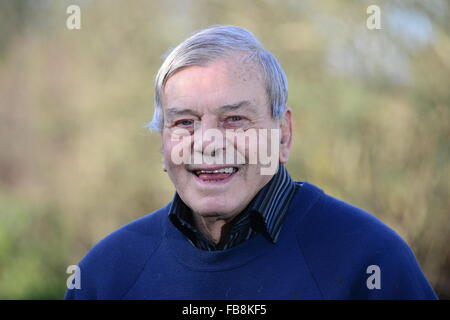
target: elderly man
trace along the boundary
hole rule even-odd
[[[272,54],[265,50],[251,33],[241,28],[230,26],[215,26],[196,33],[177,46],[166,58],[156,77],[155,108],[152,127],[161,133],[165,169],[176,189],[175,197],[168,205],[117,230],[95,245],[79,264],[81,275],[81,288],[69,289],[66,294],[67,299],[436,299],[435,294],[423,274],[410,248],[399,236],[372,215],[328,195],[309,182],[293,182],[284,165],[288,160],[292,143],[291,111],[287,106],[287,80],[281,67]],[[271,161],[262,161],[268,151]]]

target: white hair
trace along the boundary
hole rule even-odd
[[[255,62],[260,66],[263,74],[263,78],[265,82],[269,105],[272,107],[272,117],[275,119],[281,119],[286,109],[287,96],[288,92],[287,78],[282,68],[277,60],[270,52],[265,49],[252,33],[242,28],[234,26],[225,26],[217,25],[197,32],[185,40],[172,50],[165,59],[156,76],[155,83],[155,91],[154,112],[152,121],[146,125],[155,131],[162,131],[164,119],[163,117],[162,98],[164,87],[169,77],[182,68],[190,66],[202,66],[236,52],[244,52]]]

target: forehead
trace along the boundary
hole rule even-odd
[[[173,108],[212,108],[233,103],[237,101],[249,101],[256,105],[264,104],[267,100],[267,96],[263,79],[260,68],[257,64],[241,55],[229,57],[212,62],[204,66],[189,66],[178,71],[168,79],[164,88],[163,97],[164,110],[168,107]]]

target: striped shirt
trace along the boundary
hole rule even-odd
[[[211,251],[229,249],[249,239],[257,234],[262,233],[266,236],[274,243],[276,243],[282,226],[283,218],[296,189],[297,185],[291,178],[283,164],[280,164],[279,169],[269,182],[261,189],[245,209],[234,218],[230,223],[232,224],[225,239],[217,244],[212,243],[206,239],[200,231],[195,226],[193,219],[191,210],[181,199],[176,192],[169,211],[169,217],[171,221],[187,238],[194,246],[200,249]]]

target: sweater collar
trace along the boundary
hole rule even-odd
[[[298,223],[309,213],[323,193],[323,191],[313,185],[306,182],[295,182],[296,186],[293,198],[289,205],[284,218],[283,229],[279,236],[276,244],[272,244],[260,233],[256,235],[239,245],[222,250],[209,251],[201,249],[192,245],[184,235],[167,218],[162,220],[164,232],[163,250],[167,250],[176,258],[178,262],[193,270],[204,271],[211,271],[230,270],[236,268],[271,252],[274,252],[274,257],[278,256],[274,251],[292,250],[292,248],[296,246],[297,240]],[[170,210],[171,203],[169,203],[165,210]],[[267,267],[265,265],[257,267]]]

